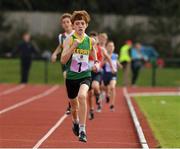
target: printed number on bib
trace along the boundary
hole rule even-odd
[[[106,72],[112,72],[112,70],[109,63],[107,63],[105,68],[106,70]],[[116,61],[112,61],[112,64],[115,70],[116,73],[117,70],[117,62]]]
[[[88,58],[88,55],[83,55],[75,53],[74,53],[72,57],[72,60],[70,68],[71,71],[79,73],[85,71],[89,69],[88,60],[89,56]]]

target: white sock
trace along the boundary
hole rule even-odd
[[[79,119],[75,119],[74,118],[73,123],[78,124],[79,124]]]
[[[79,133],[83,131],[84,132],[86,132],[85,127],[85,125],[83,124],[79,124]]]

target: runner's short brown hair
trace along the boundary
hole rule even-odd
[[[71,20],[72,15],[69,13],[65,13],[61,16],[60,21],[61,21],[65,18],[69,18]]]
[[[72,15],[72,19],[71,17],[72,24],[77,20],[83,20],[88,24],[90,20],[90,15],[84,10],[80,10],[82,11],[74,11]]]

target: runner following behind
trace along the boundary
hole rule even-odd
[[[59,54],[61,54],[61,53],[63,49],[63,43],[65,39],[69,36],[73,34],[74,30],[73,31],[72,26],[71,19],[72,15],[68,13],[65,13],[61,16],[60,21],[61,27],[63,28],[64,32],[64,33],[59,34],[58,38],[59,40],[59,44],[52,54],[51,57],[51,62],[54,63],[55,63]],[[65,65],[61,64],[63,74],[64,80],[66,77],[66,69]],[[66,114],[69,115],[71,112],[71,106],[69,102],[66,110]]]
[[[110,100],[110,110],[113,111],[115,110],[115,106],[116,92],[117,75],[118,68],[122,68],[122,65],[119,63],[118,58],[118,54],[114,54],[115,46],[113,41],[108,41],[106,47],[108,55],[110,56],[113,64],[114,69],[115,67],[115,71],[116,72],[112,71],[112,69],[109,64],[110,63],[105,62],[104,66],[103,81],[105,88],[107,98]]]
[[[96,42],[95,48],[96,48],[97,55],[97,59],[98,59],[100,66],[100,68],[96,73],[93,69],[94,64],[94,60],[93,56],[90,55],[89,60],[89,64],[91,71],[92,78],[92,82],[90,88],[88,96],[89,112],[89,118],[90,120],[94,119],[94,95],[96,99],[96,103],[98,106],[99,102],[100,90],[100,85],[102,78],[101,74],[102,69],[101,68],[103,59],[103,55],[102,50],[98,44],[98,33],[94,31],[93,31],[91,32],[90,33],[90,37],[94,38]]]
[[[106,62],[108,61],[112,69],[113,74],[115,71],[115,67],[114,69],[112,63],[111,58],[108,54],[106,49],[106,45],[108,40],[108,36],[104,31],[102,34],[101,32],[98,36],[98,42],[99,40],[98,44],[102,50],[103,54],[103,60],[101,65],[103,68],[106,60]],[[98,103],[97,101],[98,105],[97,112],[101,112],[102,108],[102,101],[104,98],[108,99],[106,96],[105,91],[105,87],[103,81],[100,82],[102,82],[100,86],[101,94],[101,100],[98,100]],[[103,79],[103,77],[104,69],[102,69],[101,74]]]
[[[96,99],[97,108],[97,112],[100,112],[101,110],[102,105],[100,99],[100,94],[101,92],[100,87],[102,79],[102,67],[104,63],[104,59],[107,59],[108,62],[113,70],[114,70],[112,63],[112,62],[105,49],[100,46],[98,40],[98,33],[96,32],[91,32],[90,35],[90,37],[94,38],[96,42],[95,48],[97,52],[97,58],[99,62],[100,66],[100,69],[96,72],[92,68],[94,61],[94,60],[92,56],[89,57],[89,63],[91,70],[92,79],[92,83],[89,92],[89,96],[88,101],[90,109],[89,112],[89,118],[91,121],[94,117],[94,95]]]

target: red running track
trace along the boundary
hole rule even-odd
[[[0,94],[4,92],[5,91],[6,91],[15,87],[17,87],[17,85],[15,84],[1,84],[0,87]]]
[[[109,147],[113,148],[117,147],[124,148],[139,148],[140,146],[134,125],[132,120],[125,100],[123,97],[122,88],[117,88],[116,111],[114,112],[110,112],[109,105],[105,104],[101,113],[95,113],[95,119],[91,121],[87,120],[87,125],[88,143],[83,143],[79,142],[77,138],[73,134],[71,128],[71,118],[69,115],[62,123],[45,141],[40,144],[40,147],[49,147],[53,148],[68,147],[78,147],[82,148],[97,147],[97,148],[102,147],[104,148]],[[0,148],[16,148],[21,147],[26,148],[30,148],[34,147],[39,140],[49,131],[64,114],[67,104],[68,100],[67,100],[65,88],[63,86],[59,86],[59,87],[49,94],[30,102],[15,108],[14,109],[1,114],[0,115]],[[6,95],[1,96],[0,99],[1,106],[0,107],[0,111],[7,108],[19,103],[23,102],[34,96],[42,95],[45,92],[54,86],[36,85],[27,85],[19,91]],[[0,85],[0,92],[10,88],[6,86]],[[12,88],[14,86],[8,85]]]

